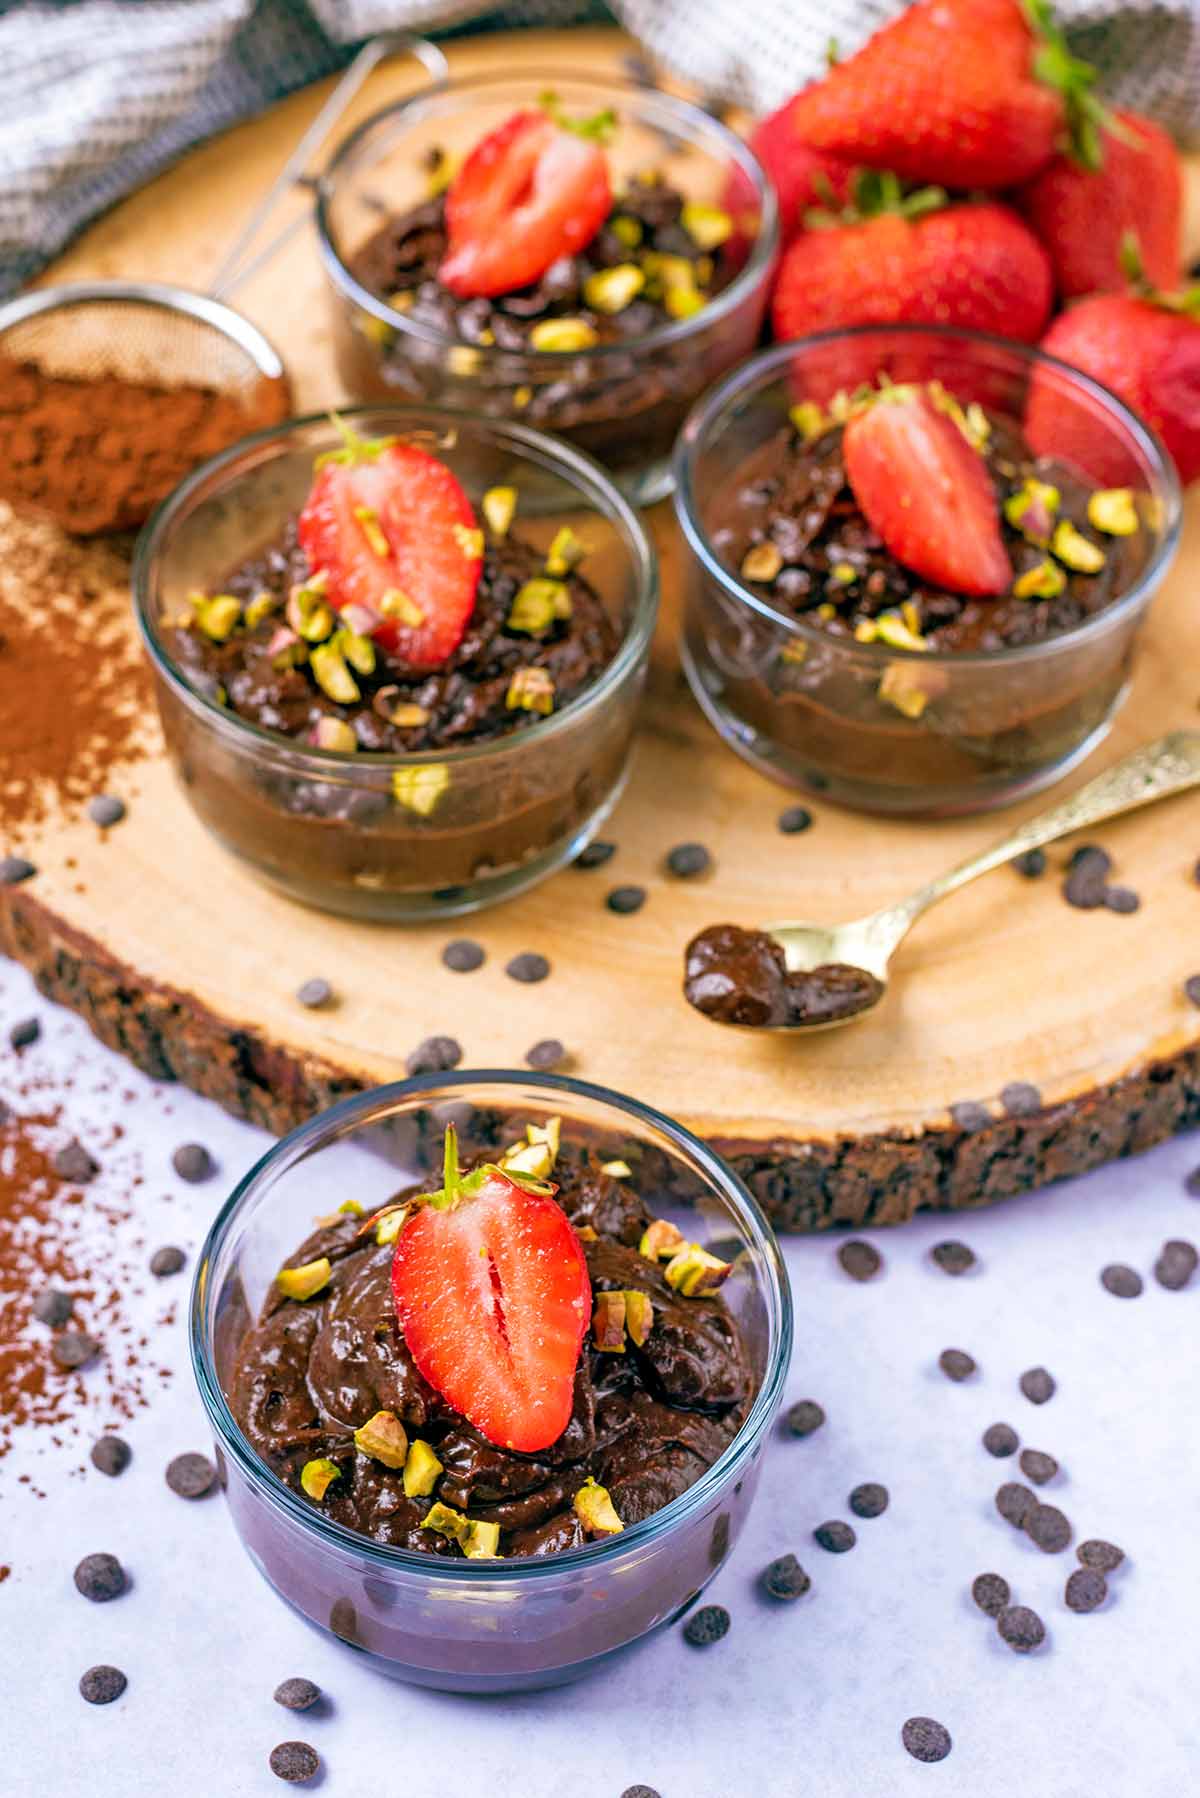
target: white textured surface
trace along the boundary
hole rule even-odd
[[[31,1435],[0,1466],[0,1558],[14,1567],[0,1591],[4,1789],[59,1798],[240,1798],[283,1791],[265,1764],[272,1745],[291,1736],[311,1740],[326,1761],[320,1790],[353,1798],[614,1798],[639,1781],[672,1798],[900,1798],[932,1792],[986,1798],[1177,1798],[1196,1789],[1200,1446],[1196,1407],[1200,1288],[1168,1295],[1148,1275],[1163,1238],[1200,1236],[1200,1205],[1183,1194],[1182,1177],[1200,1159],[1194,1139],[996,1210],[876,1234],[887,1268],[873,1285],[855,1286],[838,1270],[831,1239],[788,1242],[798,1333],[788,1398],[817,1397],[830,1421],[813,1439],[774,1443],[748,1530],[708,1593],[733,1613],[730,1636],[707,1652],[689,1649],[675,1629],[591,1681],[550,1695],[470,1701],[394,1686],[293,1618],[248,1566],[219,1498],[188,1505],[167,1492],[161,1473],[174,1453],[209,1443],[186,1363],[183,1323],[155,1327],[153,1353],[178,1371],[150,1408],[124,1430],[136,1457],[121,1479],[104,1479],[85,1459],[102,1417],[58,1450]],[[109,1068],[114,1104],[143,1161],[145,1233],[196,1250],[218,1201],[267,1143],[185,1091],[151,1086],[94,1046],[76,1020],[37,1003],[23,974],[0,966],[0,1022],[38,1010],[45,1034],[24,1065],[92,1085]],[[1075,1555],[1044,1556],[996,1515],[991,1494],[1017,1467],[984,1454],[979,1434],[1002,1418],[1065,1469],[1044,1495],[1067,1511],[1079,1538],[1104,1534],[1129,1551],[1102,1612],[1071,1615],[1060,1596]],[[997,1570],[1048,1623],[1049,1643],[1032,1658],[1012,1655],[968,1598],[972,1577]],[[823,1554],[810,1535],[863,1479],[883,1480],[893,1497],[885,1517],[858,1524],[859,1546],[843,1558]],[[115,1551],[132,1576],[132,1591],[107,1606],[77,1596],[70,1572],[86,1551]],[[791,1548],[812,1574],[813,1592],[792,1607],[769,1606],[753,1589],[762,1565]],[[899,1746],[899,1725],[911,1714],[932,1714],[952,1730],[954,1753],[939,1767],[915,1764]],[[187,1189],[169,1171],[170,1148],[188,1139],[207,1142],[221,1161],[220,1179]],[[75,1693],[80,1671],[105,1660],[129,1674],[126,1696],[108,1709],[89,1709]],[[274,1684],[295,1673],[313,1677],[330,1696],[322,1712],[296,1717],[272,1704]],[[929,1246],[950,1234],[970,1242],[981,1259],[974,1274],[952,1281],[928,1263]],[[1148,1277],[1142,1298],[1123,1303],[1101,1290],[1097,1273],[1108,1260],[1130,1261]],[[1058,1395],[1039,1410],[1017,1392],[1018,1373],[1041,1362],[1058,1377]],[[944,1346],[966,1347],[982,1365],[972,1382],[954,1387],[935,1367]],[[12,1094],[14,1062],[0,1054],[0,1094]],[[145,1303],[148,1324],[163,1311],[162,1286]],[[184,1310],[185,1275],[170,1293]],[[99,1117],[89,1098],[76,1121]],[[47,1496],[17,1483],[25,1471]]]

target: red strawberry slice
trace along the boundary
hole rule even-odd
[[[974,596],[998,595],[1010,587],[1013,573],[1001,537],[997,502],[983,459],[948,416],[936,408],[926,394],[915,388],[896,388],[881,395],[847,422],[843,442],[845,469],[857,503],[892,555],[919,576],[951,591]]]
[[[575,1371],[593,1308],[587,1266],[579,1239],[547,1189],[534,1192],[491,1165],[460,1182],[443,1209],[443,1192],[417,1210],[400,1232],[391,1271],[397,1317],[416,1365],[426,1380],[490,1442],[526,1454],[547,1448],[560,1437],[571,1417]]]
[[[518,113],[476,145],[449,189],[444,210],[449,246],[438,271],[438,280],[458,297],[490,296],[511,292],[537,281],[557,259],[574,255],[595,237],[612,207],[612,194],[607,162],[599,143],[556,123],[547,113],[529,110]]]
[[[381,646],[415,672],[443,666],[461,640],[474,607],[481,567],[480,540],[471,504],[450,468],[425,451],[387,439],[361,440],[345,429],[346,447],[323,461],[298,520],[298,537],[313,572],[328,573],[327,598],[336,609],[361,608],[379,622],[363,622]]]

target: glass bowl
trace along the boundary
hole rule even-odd
[[[520,489],[520,536],[544,549],[562,525],[571,524],[588,546],[586,572],[623,634],[619,650],[591,687],[553,714],[489,741],[411,755],[322,750],[259,728],[197,691],[164,646],[160,622],[182,611],[190,592],[214,592],[234,567],[275,540],[302,505],[311,482],[314,456],[341,442],[330,418],[312,415],[251,437],[199,468],[156,513],[137,545],[132,577],[136,613],[152,668],[167,749],[188,802],[213,835],[267,883],[308,904],[361,918],[400,923],[465,912],[525,890],[574,857],[612,809],[622,789],[657,607],[657,571],[653,552],[635,514],[596,465],[576,451],[526,427],[420,407],[351,408],[343,417],[362,436],[397,434],[428,449],[449,464],[478,511],[482,492],[496,485]]]
[[[716,1154],[682,1127],[632,1099],[567,1078],[499,1072],[474,1072],[411,1080],[346,1100],[281,1140],[247,1175],[219,1213],[200,1255],[191,1300],[191,1360],[215,1439],[220,1475],[237,1532],[256,1567],[294,1610],[365,1654],[380,1670],[411,1683],[475,1693],[531,1689],[572,1680],[685,1612],[722,1564],[738,1537],[752,1501],[789,1361],[792,1324],[787,1276],[772,1231],[745,1186]],[[337,1524],[290,1490],[258,1457],[236,1423],[226,1396],[237,1351],[279,1268],[311,1227],[311,1219],[352,1194],[368,1208],[440,1168],[444,1125],[456,1122],[467,1159],[554,1115],[561,1118],[563,1141],[579,1141],[631,1162],[650,1206],[736,1262],[722,1293],[738,1320],[760,1384],[748,1418],[723,1455],[689,1488],[661,1510],[602,1542],[549,1556],[487,1563],[429,1555],[384,1545]]]
[[[865,811],[917,816],[961,815],[1008,803],[1059,778],[1100,743],[1127,691],[1138,632],[1178,544],[1181,494],[1173,466],[1156,438],[1114,394],[1079,372],[1033,348],[966,331],[900,325],[824,333],[762,352],[699,402],[682,431],[675,458],[676,512],[691,554],[682,653],[692,691],[709,720],[733,749],[774,778]],[[808,398],[819,405],[884,371],[897,380],[937,377],[964,405],[976,400],[994,414],[1020,424],[1033,375],[1067,437],[1088,446],[1105,484],[1135,489],[1143,527],[1135,566],[1115,601],[1077,627],[1043,641],[984,653],[900,651],[836,634],[775,607],[743,583],[714,549],[713,537],[745,477],[744,466],[786,424],[788,408]]]
[[[568,74],[556,70],[474,76],[418,93],[375,114],[342,143],[320,184],[316,209],[319,239],[332,297],[335,347],[342,379],[353,399],[424,399],[500,417],[518,417],[551,431],[598,458],[632,502],[645,505],[669,492],[671,447],[690,405],[711,383],[753,351],[759,337],[778,240],[775,194],[754,155],[732,131],[689,102],[615,78]],[[618,115],[616,134],[608,153],[615,181],[652,166],[691,200],[719,205],[732,176],[751,201],[739,213],[739,238],[747,241],[745,261],[731,282],[698,315],[575,355],[461,342],[397,310],[362,285],[349,266],[386,213],[403,213],[429,198],[429,157],[463,152],[522,107],[536,107],[548,88],[570,115],[591,115],[610,108]]]

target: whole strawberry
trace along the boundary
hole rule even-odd
[[[1129,112],[1118,112],[1096,134],[1092,158],[1062,153],[1020,191],[1019,205],[1050,254],[1059,293],[1066,298],[1104,291],[1121,291],[1127,283],[1122,263],[1122,244],[1131,233],[1136,236],[1145,273],[1155,285],[1168,290],[1175,287],[1180,275],[1183,192],[1180,159],[1171,138],[1156,123]]]
[[[876,34],[859,51],[799,95],[792,104],[792,122],[803,141],[857,163],[890,169],[907,179],[961,189],[999,189],[1023,183],[1049,162],[1070,116],[1088,110],[1093,70],[1069,55],[1042,0],[931,0],[918,0]]]
[[[789,101],[758,123],[747,140],[774,187],[778,199],[781,243],[786,247],[803,229],[804,213],[810,208],[849,202],[854,172],[853,165],[838,157],[812,148],[801,139],[793,119],[794,101]],[[742,220],[753,210],[754,194],[749,178],[736,166],[730,176],[721,205],[735,221],[735,228],[751,236]]]

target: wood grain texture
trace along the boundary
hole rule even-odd
[[[1140,1149],[1200,1120],[1200,1013],[1184,999],[1183,979],[1200,968],[1200,889],[1190,876],[1200,850],[1200,797],[1172,801],[1103,830],[1119,879],[1138,888],[1144,905],[1133,917],[1068,909],[1056,873],[1031,884],[1002,869],[924,919],[898,958],[894,987],[881,1011],[853,1029],[802,1040],[725,1033],[686,1008],[680,994],[682,945],[706,922],[787,916],[848,917],[891,899],[987,841],[1041,801],[991,819],[925,825],[869,820],[814,803],[815,828],[787,838],[774,825],[789,796],[725,751],[688,700],[673,648],[682,551],[661,507],[653,525],[663,554],[665,607],[633,778],[609,829],[619,855],[600,872],[566,871],[530,895],[466,921],[401,930],[360,925],[310,912],[264,890],[204,836],[158,751],[112,783],[130,801],[129,819],[105,838],[85,820],[59,820],[11,848],[38,863],[36,880],[0,891],[0,940],[50,995],[84,1014],[99,1037],[157,1076],[180,1079],[239,1114],[281,1131],[347,1090],[402,1075],[405,1055],[432,1031],[458,1036],[470,1067],[511,1067],[539,1037],[561,1037],[581,1077],[635,1092],[727,1148],[782,1228],[899,1220],[919,1209],[975,1206]],[[202,285],[229,234],[321,101],[316,88],[201,149],[96,225],[49,277],[148,276]],[[1200,499],[1192,495],[1181,557],[1154,610],[1131,697],[1111,737],[1076,781],[1163,729],[1197,722],[1195,595],[1200,577]],[[328,345],[324,286],[312,238],[305,232],[238,299],[285,351],[302,409],[341,400]],[[521,54],[540,66],[614,63],[625,46],[615,33],[531,34]],[[679,840],[704,840],[717,862],[709,878],[681,884],[663,874],[663,853]],[[445,970],[438,950],[455,933],[479,937],[489,962],[469,977]],[[353,111],[356,118],[417,84],[400,63],[375,75]],[[502,968],[521,949],[545,951],[554,971],[542,986],[517,986]],[[1037,1085],[1044,1103],[1034,1115],[1008,1119],[998,1095],[1016,1080]],[[335,983],[338,1005],[308,1013],[293,998],[298,984],[317,973]],[[608,913],[603,895],[616,882],[646,885],[646,907],[631,918]],[[453,46],[455,68],[470,70],[514,50],[485,40]],[[990,1106],[991,1124],[970,1134],[949,1121],[948,1106],[968,1098]],[[1200,169],[1190,169],[1192,240],[1200,243]]]

